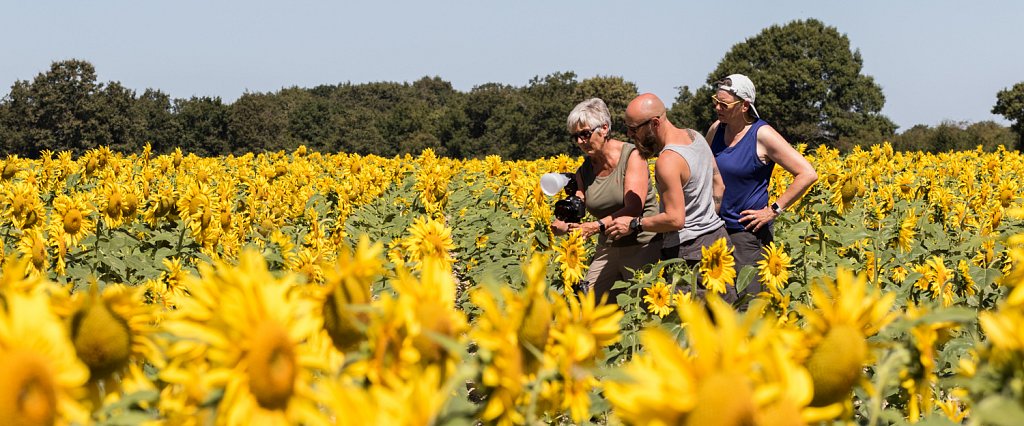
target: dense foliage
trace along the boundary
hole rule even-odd
[[[813,19],[769,27],[731,48],[708,76],[705,86],[699,87],[687,103],[676,105],[677,113],[707,127],[715,119],[714,111],[707,107],[712,83],[734,73],[745,74],[753,80],[757,87],[756,105],[758,112],[789,140],[808,144],[812,147],[823,144],[832,146],[841,141],[879,142],[892,137],[897,126],[880,112],[886,101],[881,88],[870,76],[862,74],[863,60],[859,50],[851,50],[849,39],[835,28]]]
[[[439,77],[425,77],[411,83],[378,83],[324,85],[311,88],[289,87],[273,93],[245,93],[232,104],[209,96],[174,99],[159,90],[147,89],[140,94],[115,82],[97,82],[94,66],[80,59],[55,62],[31,81],[17,81],[0,103],[0,153],[36,159],[42,151],[69,151],[77,156],[103,145],[121,153],[139,152],[148,142],[155,153],[165,154],[176,148],[202,156],[269,152],[294,149],[301,145],[322,152],[390,156],[417,153],[427,148],[450,158],[482,158],[494,154],[506,159],[528,159],[578,153],[566,137],[565,118],[574,105],[589,97],[603,97],[612,112],[614,132],[621,136],[626,132],[621,117],[627,104],[637,93],[636,85],[619,77],[597,77],[580,80],[570,71],[532,78],[523,88],[490,82],[461,93]],[[822,69],[812,76],[814,83],[791,84],[793,59],[760,57],[775,50],[740,43],[708,78],[719,79],[725,72],[747,72],[758,82],[758,110],[793,143],[823,144],[846,152],[856,145],[872,145],[888,139],[897,150],[938,152],[951,149],[1015,147],[1013,136],[1005,127],[989,122],[970,124],[946,123],[936,127],[915,126],[900,135],[892,135],[893,125],[877,113],[883,101],[880,90],[869,78],[859,74],[860,55],[848,51],[848,41],[834,30],[813,21],[772,28],[745,43],[778,43],[778,33],[813,31],[818,36],[832,39],[833,48],[847,51],[834,63],[843,64],[843,72]],[[669,112],[674,123],[704,131],[711,122],[710,89],[702,86],[694,96],[684,86]],[[1015,108],[1007,95],[999,101],[1012,121]],[[757,64],[736,62],[748,53],[760,55]],[[811,58],[820,53],[806,46],[799,53]],[[854,92],[834,100],[836,92]],[[781,66],[761,66],[776,60]],[[796,61],[817,63],[807,58]]]
[[[997,93],[997,101],[991,112],[995,114],[1003,115],[1006,119],[1012,122],[1011,128],[1017,133],[1019,146],[1024,145],[1024,82],[1020,82],[1015,84],[1012,88],[1005,89]]]

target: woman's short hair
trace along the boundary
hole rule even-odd
[[[571,133],[580,125],[590,129],[606,124],[610,127],[611,126],[609,110],[604,101],[599,98],[590,98],[576,105],[568,115],[567,124],[567,130]]]

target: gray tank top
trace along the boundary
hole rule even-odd
[[[623,142],[622,150],[617,163],[612,172],[606,176],[597,176],[590,158],[586,158],[578,170],[583,181],[585,197],[586,210],[596,218],[603,218],[621,209],[624,205],[624,191],[625,175],[629,156],[636,147],[632,144]],[[638,235],[633,234],[610,243],[611,246],[627,246],[639,243],[646,244],[656,235],[651,232],[643,232]],[[644,204],[643,217],[652,216],[658,212],[658,205],[656,200],[654,188],[649,177],[647,195]],[[605,235],[599,234],[599,244],[608,244]]]
[[[694,141],[688,145],[666,145],[661,152],[668,150],[672,151],[682,156],[689,166],[690,176],[689,181],[684,185],[683,192],[685,204],[685,220],[684,228],[676,232],[665,233],[664,247],[673,247],[714,230],[724,225],[723,221],[716,212],[713,197],[713,168],[714,156],[709,145],[703,136],[691,129],[686,130]]]

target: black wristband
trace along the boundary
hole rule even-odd
[[[603,233],[606,231],[606,226],[601,220],[597,220],[599,227],[600,232]]]

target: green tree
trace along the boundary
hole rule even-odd
[[[488,83],[473,88],[466,96],[463,111],[466,120],[465,133],[461,140],[456,139],[456,143],[450,144],[448,148],[449,155],[458,158],[483,158],[489,155],[498,155],[509,159],[517,147],[511,146],[514,133],[518,132],[517,125],[526,121],[525,106],[521,99],[521,92],[512,86],[495,83]]]
[[[1007,120],[1011,121],[1011,128],[1018,136],[1017,149],[1024,148],[1024,82],[1019,82],[1009,89],[1004,89],[997,93],[997,101],[991,112],[995,114],[1003,115]]]
[[[68,150],[77,156],[101,144],[110,144],[110,135],[102,121],[100,111],[102,107],[96,95],[104,88],[97,83],[95,69],[89,62],[73,59],[53,63],[47,72],[38,74],[32,82],[19,80],[14,83],[8,96],[4,98],[3,124],[8,130],[8,150],[26,156],[36,156],[43,150],[59,151]]]
[[[967,126],[965,130],[970,136],[974,146],[980,146],[986,151],[994,151],[1000,146],[1013,150],[1016,146],[1017,138],[1013,131],[1009,128],[993,121],[981,121]]]
[[[145,132],[145,123],[138,117],[134,115],[134,107],[137,101],[134,91],[123,86],[118,82],[110,82],[103,87],[101,91],[94,96],[97,106],[96,115],[101,124],[99,130],[101,135],[94,138],[98,144],[107,146],[113,150],[127,153],[141,151],[143,144],[142,139]]]
[[[885,100],[882,90],[872,77],[861,74],[863,62],[859,49],[851,51],[849,39],[835,28],[813,19],[794,21],[782,26],[774,25],[765,29],[759,34],[733,46],[707,78],[707,85],[697,89],[690,102],[690,109],[698,113],[694,127],[706,128],[716,119],[709,98],[713,92],[710,84],[733,73],[745,74],[752,79],[757,87],[756,105],[759,113],[792,143],[807,143],[812,146],[837,143],[841,138],[851,138],[857,141],[876,142],[892,135],[897,126],[880,112]]]
[[[667,113],[668,118],[674,125],[684,127],[697,129],[702,132],[708,127],[702,123],[698,121],[704,110],[708,109],[708,103],[704,102],[697,102],[694,95],[688,86],[677,87],[678,93]]]
[[[624,118],[625,111],[627,104],[639,94],[635,83],[626,81],[621,77],[615,76],[599,76],[584,80],[578,84],[574,98],[577,103],[593,97],[601,98],[608,106],[611,116],[613,136],[620,139],[625,139],[626,129]],[[563,132],[565,132],[565,123],[568,113],[575,104],[570,104],[563,117],[562,124]]]
[[[189,99],[175,99],[173,108],[177,125],[181,130],[180,146],[184,151],[194,153],[201,156],[215,156],[230,153],[231,149],[227,135],[227,121],[228,107],[224,105],[220,97],[193,97]]]
[[[567,154],[575,155],[580,153],[569,140],[565,126],[566,119],[573,106],[579,101],[575,99],[577,83],[573,72],[558,72],[542,77],[534,77],[522,91],[525,109],[526,121],[512,127],[519,127],[507,136],[516,148],[511,157],[517,159],[529,159]]]
[[[241,97],[228,107],[227,116],[227,136],[232,152],[238,154],[246,152],[262,152],[295,149],[288,144],[287,132],[289,123],[288,112],[288,106],[281,101],[281,97],[273,94],[253,93],[244,93]]]
[[[149,141],[155,153],[169,153],[178,145],[181,134],[180,124],[175,120],[172,101],[169,95],[158,90],[148,89],[134,101],[132,115],[138,121],[143,133],[140,138],[141,146]]]
[[[919,151],[935,153],[944,151],[973,150],[980,146],[984,151],[995,151],[1000,145],[1011,149],[1015,142],[1016,138],[1012,131],[1008,128],[992,121],[984,121],[971,124],[964,122],[944,121],[937,126],[917,125],[894,137],[891,141],[894,149],[904,151]]]

